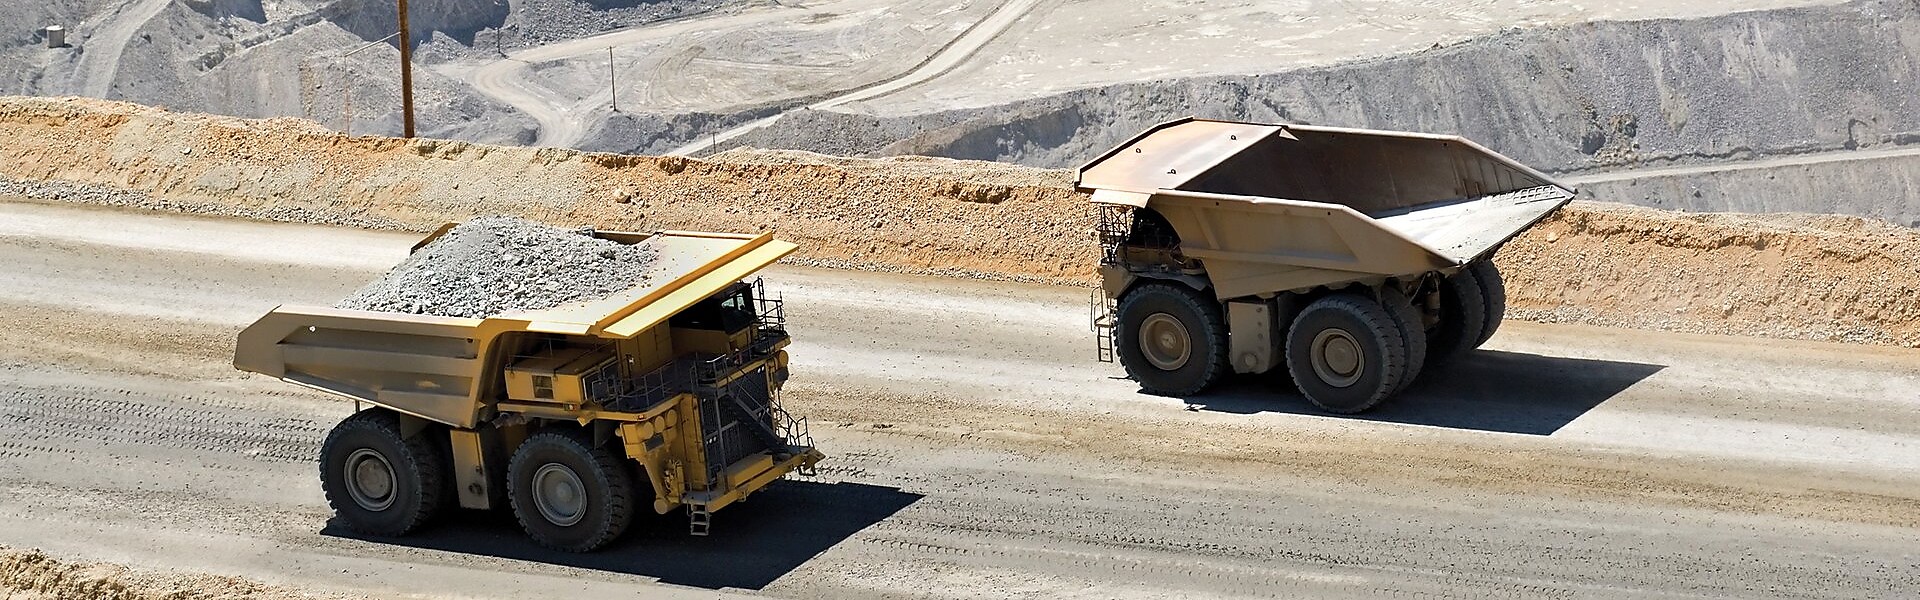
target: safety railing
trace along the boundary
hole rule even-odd
[[[1102,264],[1108,265],[1119,264],[1122,250],[1131,233],[1133,225],[1133,208],[1128,206],[1093,204],[1095,227],[1095,240],[1101,246]]]

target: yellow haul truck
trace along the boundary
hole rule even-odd
[[[1505,311],[1504,285],[1490,258],[1500,245],[1570,201],[1575,191],[1532,169],[1460,137],[1338,128],[1185,119],[1156,126],[1079,169],[1077,187],[1097,206],[1102,286],[1093,319],[1102,361],[1116,358],[1146,391],[1175,396],[1197,395],[1230,371],[1258,374],[1283,369],[1309,401],[1333,413],[1365,411],[1407,386],[1427,366],[1438,365],[1477,347],[1493,335]]]
[[[793,471],[807,473],[821,459],[802,421],[783,411],[777,394],[788,376],[783,305],[747,278],[797,248],[771,237],[680,232],[645,234],[594,232],[594,236],[624,244],[647,243],[659,252],[646,282],[608,298],[479,319],[305,307],[278,307],[238,335],[235,367],[354,399],[359,409],[330,432],[322,448],[322,482],[327,498],[346,526],[369,535],[396,536],[412,532],[451,504],[478,510],[510,506],[526,533],[542,545],[568,551],[591,551],[619,537],[639,510],[687,512],[693,535],[705,535],[711,514]]]

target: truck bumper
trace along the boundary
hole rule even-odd
[[[795,470],[812,467],[825,458],[823,454],[811,447],[793,447],[790,455],[783,460],[769,453],[760,453],[741,460],[730,466],[724,475],[727,485],[726,489],[691,493],[682,496],[683,504],[700,506],[709,512],[716,511],[726,506],[739,501]]]

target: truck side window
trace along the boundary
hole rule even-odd
[[[705,299],[670,319],[669,324],[673,327],[734,332],[752,325],[755,319],[750,286],[740,285],[727,292]]]

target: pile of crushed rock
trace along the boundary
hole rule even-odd
[[[444,316],[482,318],[513,311],[540,310],[574,302],[599,299],[645,283],[659,253],[648,244],[627,245],[593,237],[590,230],[567,230],[513,217],[493,216],[476,218],[459,225],[417,251],[378,280],[357,291],[337,304],[338,308]]]

